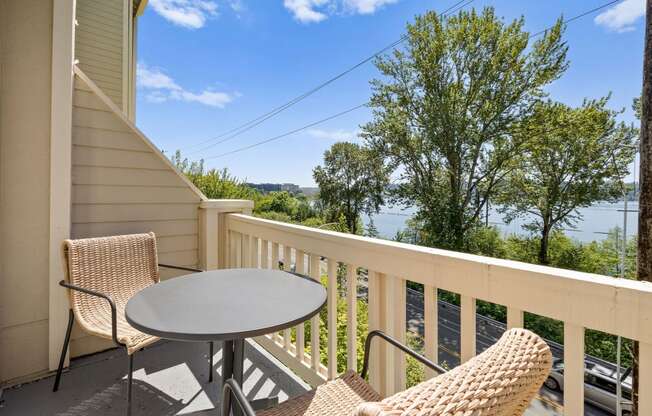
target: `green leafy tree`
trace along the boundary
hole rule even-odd
[[[245,183],[229,173],[227,169],[219,170],[215,169],[207,170],[205,169],[203,160],[195,161],[191,161],[181,156],[181,152],[177,150],[174,155],[170,158],[172,163],[207,197],[211,199],[246,199],[255,200],[259,197],[259,193],[255,190],[248,187]]]
[[[377,213],[384,201],[383,196],[390,177],[378,155],[357,144],[346,142],[338,142],[324,153],[324,166],[318,166],[313,171],[313,176],[319,187],[319,196],[330,220],[337,221],[340,215],[344,216],[348,230],[354,234],[361,233],[360,218],[361,213],[371,214]]]
[[[298,208],[299,204],[296,198],[288,192],[284,191],[279,192],[271,192],[259,198],[256,208],[257,212],[270,212],[283,213],[287,215],[291,218],[296,216],[298,212]]]
[[[512,167],[512,160],[521,150],[523,143],[515,139],[512,132],[525,116],[529,115],[535,102],[545,95],[544,87],[565,72],[567,47],[562,40],[563,26],[561,20],[539,39],[531,43],[529,33],[523,30],[523,17],[506,25],[491,7],[481,11],[461,11],[457,16],[443,17],[432,11],[417,17],[415,22],[407,26],[407,44],[404,50],[395,50],[392,55],[377,59],[376,65],[383,77],[372,82],[373,93],[370,102],[374,117],[373,121],[363,126],[361,135],[370,147],[384,157],[400,179],[392,194],[396,202],[418,207],[416,218],[421,222],[424,241],[427,245],[467,251],[466,242],[467,235],[478,225],[483,209],[503,177]]]
[[[552,231],[565,226],[573,226],[582,217],[577,209],[590,206],[598,201],[610,201],[622,196],[623,185],[621,180],[634,156],[635,128],[615,121],[619,113],[606,108],[609,97],[596,100],[586,100],[580,108],[572,108],[564,104],[548,101],[537,104],[533,113],[513,135],[528,143],[522,150],[516,168],[510,172],[507,183],[498,199],[507,223],[518,217],[529,217],[534,218],[524,227],[540,235],[539,244],[538,263],[549,264],[549,242]]]

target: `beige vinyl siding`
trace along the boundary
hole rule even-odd
[[[123,99],[126,78],[124,59],[129,55],[125,48],[125,30],[129,17],[124,14],[128,11],[124,0],[77,0],[76,18],[78,23],[76,30],[75,53],[79,66],[119,108],[125,111],[125,103]]]
[[[22,0],[18,1],[0,1],[1,84],[0,89],[0,231],[0,363],[0,387],[48,371],[49,264],[50,146],[50,109],[52,38],[52,2],[48,0]]]
[[[154,231],[157,236],[159,262],[194,267],[198,265],[198,210],[201,197],[140,134],[105,102],[79,75],[75,80],[72,141],[72,237],[78,238]],[[111,343],[74,331],[71,346],[72,357],[111,347]],[[161,268],[162,279],[177,274]]]

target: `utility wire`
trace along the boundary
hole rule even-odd
[[[307,129],[347,114],[359,109],[367,105],[367,103],[364,103],[348,109],[322,119],[303,126],[288,132],[263,140],[237,149],[205,158],[204,160],[219,158],[241,152],[283,138]]]
[[[225,132],[217,136],[189,146],[185,149],[205,145],[201,148],[188,153],[193,154],[202,152],[225,142],[233,139],[245,132],[250,130],[312,95],[322,89],[349,74],[382,54],[404,42],[408,37],[407,33],[400,38],[342,72],[329,79],[286,103],[271,110],[243,124]],[[461,9],[471,4],[474,0],[460,0],[441,13],[442,17]]]
[[[238,148],[234,150],[205,158],[206,160],[218,158],[248,150],[270,142],[278,140],[317,125],[344,115],[367,105],[367,102],[344,111],[280,135],[260,141],[250,145]],[[407,35],[404,35],[401,39],[384,48],[375,55],[370,57],[336,77],[322,84],[324,86],[333,81],[340,78],[365,63],[370,61],[377,55],[388,49],[397,45],[407,39]],[[581,18],[617,3],[625,0],[613,0],[602,5],[565,20],[563,24],[568,24]],[[447,10],[448,11],[456,7],[458,11],[459,7],[464,7],[476,0],[463,0],[456,3]],[[532,38],[545,33],[554,27],[553,25],[530,36]],[[221,143],[229,139],[228,137],[223,140],[207,147],[208,148]],[[324,87],[318,87],[310,91],[316,91]],[[467,1],[462,6],[458,6],[465,1]],[[259,124],[266,120],[266,119],[259,122]],[[304,93],[303,96],[309,93]]]
[[[562,23],[567,24],[579,19],[615,4],[625,0],[614,0],[604,4],[582,13],[566,20]],[[532,38],[539,36],[545,33],[554,27],[554,25],[535,33],[529,37]]]

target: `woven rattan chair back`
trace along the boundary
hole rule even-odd
[[[118,310],[123,310],[128,300],[136,293],[146,287],[159,282],[159,274],[155,233],[139,234],[71,240],[64,241],[67,270],[67,281],[74,285],[109,295],[116,304]],[[103,299],[77,291],[69,291],[71,307],[80,326],[87,332],[101,336],[106,336],[106,328],[110,326],[110,322],[105,321],[111,317],[109,304]]]
[[[504,333],[499,341],[482,353],[448,372],[378,402],[362,403],[355,412],[355,416],[386,416],[391,415],[414,416],[447,416],[460,415],[513,416],[522,415],[550,372],[552,361],[550,349],[544,340],[535,334],[525,329],[513,329]]]

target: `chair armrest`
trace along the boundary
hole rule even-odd
[[[365,342],[365,348],[363,366],[360,376],[364,379],[366,378],[369,366],[369,361],[371,342],[374,337],[379,337],[395,347],[411,356],[415,359],[431,369],[441,374],[446,373],[445,369],[430,360],[424,356],[411,349],[397,340],[379,330],[374,330],[369,333]]]
[[[256,416],[255,412],[247,399],[238,383],[235,379],[231,378],[225,382],[222,391],[222,415],[230,415],[230,397],[234,398],[241,410],[244,412],[245,416]]]
[[[159,263],[158,266],[160,267],[174,269],[186,271],[195,272],[203,272],[204,270],[194,268],[179,266],[164,264]]]
[[[77,286],[61,280],[59,283],[60,285],[69,289],[78,291],[86,294],[104,299],[109,303],[111,310],[112,334],[112,338],[115,344],[125,347],[126,344],[119,342],[117,338],[117,309],[115,303],[112,298],[108,295],[95,291],[85,288]]]

